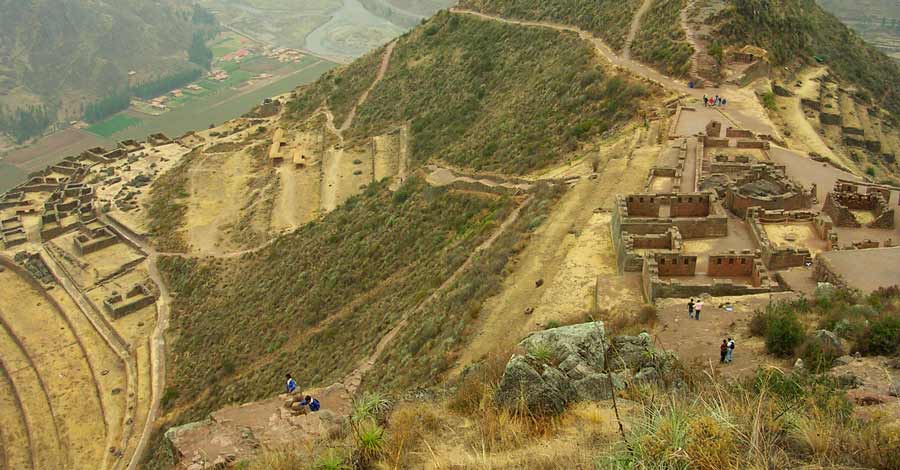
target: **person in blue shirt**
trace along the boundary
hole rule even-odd
[[[291,374],[286,374],[287,381],[286,386],[286,393],[290,394],[295,392],[297,388],[297,384],[295,380],[292,378]]]
[[[301,403],[300,402],[301,406],[308,406],[310,412],[316,412],[320,410],[320,404],[318,400],[311,397],[311,396],[307,395]]]

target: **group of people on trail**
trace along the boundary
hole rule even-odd
[[[699,320],[702,308],[703,308],[703,302],[701,298],[695,303],[693,298],[691,298],[688,304],[688,308],[689,318],[692,318],[696,320]]]
[[[720,346],[720,363],[731,363],[733,359],[733,352],[735,347],[735,343],[732,337],[723,340]]]
[[[709,96],[704,94],[703,98],[704,106],[707,107],[716,107],[720,106],[724,107],[727,103],[727,101],[725,98],[718,95],[713,96]]]
[[[320,410],[321,406],[318,400],[307,395],[300,400],[295,400],[298,410],[301,414],[305,414],[309,412],[316,412]],[[286,374],[286,393],[289,395],[300,395],[296,381],[291,374]]]

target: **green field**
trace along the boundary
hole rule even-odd
[[[138,125],[142,122],[142,120],[131,116],[120,113],[108,119],[92,125],[87,128],[87,131],[100,136],[107,138],[130,127]]]
[[[215,58],[217,59],[241,49],[243,46],[239,36],[231,34],[226,35],[215,41],[209,46],[213,53]]]

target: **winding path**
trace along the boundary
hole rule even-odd
[[[388,69],[393,52],[397,42],[396,40],[389,44],[386,48],[374,80],[368,88],[361,94],[356,103],[351,109],[339,130],[341,134],[351,127],[357,111],[358,107],[363,105],[367,100],[370,93],[383,78]]]
[[[641,27],[643,17],[651,7],[654,0],[644,0],[634,16],[630,28],[622,53],[622,57],[627,60],[631,58],[631,46]]]
[[[738,126],[759,133],[774,133],[775,126],[771,122],[758,100],[752,92],[746,92],[737,87],[730,85],[715,88],[693,89],[685,82],[674,79],[659,72],[654,69],[634,60],[617,55],[603,40],[588,32],[574,26],[550,22],[511,19],[470,10],[455,8],[449,10],[455,14],[468,15],[487,20],[528,27],[536,27],[577,33],[582,40],[590,42],[598,53],[617,69],[633,74],[672,92],[698,99],[706,94],[713,95],[728,96],[728,108],[719,110]]]

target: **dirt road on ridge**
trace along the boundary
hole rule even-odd
[[[671,91],[698,99],[705,95],[728,96],[728,106],[721,111],[738,126],[762,133],[775,133],[775,127],[771,122],[755,95],[732,85],[727,85],[716,88],[693,89],[688,87],[687,83],[669,77],[644,64],[618,55],[601,39],[588,32],[574,26],[542,21],[515,20],[465,9],[451,8],[451,13],[468,15],[487,20],[528,27],[537,27],[577,33],[580,38],[593,44],[596,51],[615,67],[643,78]]]

